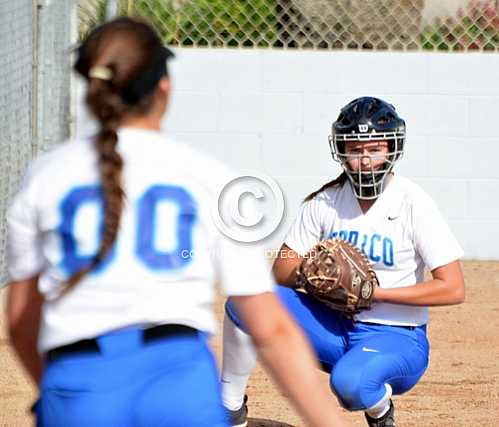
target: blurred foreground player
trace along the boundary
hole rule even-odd
[[[79,427],[227,426],[227,417],[221,401],[218,374],[206,337],[216,329],[211,307],[214,297],[213,282],[218,279],[241,313],[264,363],[294,402],[309,425],[317,426],[344,426],[328,393],[320,388],[317,377],[309,374],[315,367],[311,349],[272,292],[273,284],[261,250],[247,249],[221,236],[212,223],[210,210],[221,186],[232,180],[233,174],[218,162],[205,157],[185,145],[163,137],[159,131],[170,90],[166,61],[171,55],[149,24],[123,17],[95,29],[80,47],[75,70],[88,81],[86,103],[101,127],[95,137],[71,141],[34,161],[8,213],[8,264],[9,268],[8,321],[11,341],[22,363],[39,386],[40,398],[34,408],[39,426]]]

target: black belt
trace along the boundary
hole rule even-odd
[[[359,321],[359,323],[367,324],[368,325],[385,326],[395,327],[402,328],[410,330],[414,330],[418,328],[419,326],[398,325],[394,324],[383,324],[371,322],[365,322]]]
[[[143,342],[146,343],[163,338],[171,336],[184,335],[193,336],[198,334],[198,330],[185,325],[175,324],[165,324],[156,326],[143,330]],[[97,339],[85,339],[49,350],[46,355],[47,361],[52,361],[61,356],[76,353],[100,353],[100,348]]]
[[[400,325],[393,325],[391,326],[395,326],[411,330],[414,330],[418,327],[414,326]]]

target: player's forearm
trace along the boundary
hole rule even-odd
[[[11,343],[19,359],[23,366],[35,382],[39,384],[43,368],[43,362],[37,351],[37,345],[41,311],[43,298],[37,290],[38,276],[28,279],[15,282],[8,284],[7,305],[7,319],[8,331]]]
[[[292,288],[296,288],[296,272],[302,261],[302,257],[297,253],[285,245],[282,245],[273,264],[272,271],[277,283],[283,286]]]
[[[30,332],[11,330],[9,332],[11,344],[15,352],[23,367],[35,383],[39,386],[43,370],[43,363],[42,359],[37,352],[37,334],[35,335],[31,330]]]
[[[280,272],[275,272],[274,270],[274,276],[276,281],[279,285],[291,288],[295,288],[297,287],[296,282],[296,267],[295,269],[285,272],[286,273]]]
[[[270,342],[264,344],[256,345],[260,359],[279,385],[293,402],[300,414],[304,419],[307,425],[315,427],[345,427],[350,425],[345,421],[333,396],[320,380],[318,366],[312,351],[305,339],[296,327],[292,325],[283,327],[281,331],[274,336]]]
[[[376,288],[374,294],[374,301],[417,306],[439,306],[459,304],[464,302],[464,288],[458,284],[449,283],[439,279],[433,279],[428,281],[416,284],[412,286],[388,289]]]

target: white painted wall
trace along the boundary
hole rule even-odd
[[[331,160],[327,139],[332,121],[336,118],[341,107],[353,98],[363,95],[378,96],[394,104],[407,123],[406,157],[396,166],[399,172],[415,180],[434,197],[465,250],[467,259],[499,259],[499,54],[381,53],[249,50],[177,49],[177,58],[171,65],[174,90],[170,111],[165,121],[165,131],[171,136],[190,142],[238,168],[263,172],[275,178],[283,189],[287,206],[286,217],[278,230],[266,243],[268,247],[277,247],[296,212],[302,198],[339,173],[339,167]],[[78,134],[87,134],[92,128],[80,104],[77,116]]]

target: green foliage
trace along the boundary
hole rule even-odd
[[[252,47],[257,46],[262,47],[271,46],[277,39],[275,29],[276,19],[274,15],[275,0],[193,0],[178,2],[179,6],[175,9],[173,1],[149,0],[139,0],[133,2],[134,6],[133,12],[150,20],[158,30],[166,43],[173,45],[177,44],[185,46],[195,45],[200,46],[225,46],[234,47],[243,46]]]
[[[79,36],[80,40],[84,39],[88,33],[105,20],[106,10],[106,0],[94,0],[91,2],[85,1],[79,2],[78,7],[79,31]]]
[[[484,1],[474,0],[470,2],[465,10],[459,10],[455,17],[449,17],[443,20],[438,20],[432,25],[427,25],[420,37],[423,50],[453,51],[477,50],[492,51],[496,51],[499,47],[499,15],[496,9],[495,1]]]
[[[352,28],[337,22],[328,34],[323,34],[305,22],[295,21],[282,12],[283,0],[119,0],[119,14],[141,16],[153,24],[166,44],[186,46],[229,47],[308,47],[312,46],[329,49],[370,48],[387,49],[388,36],[396,37],[398,32],[385,34],[383,38],[376,40],[366,40],[362,46],[353,43],[349,37]],[[429,50],[446,51],[463,51],[472,50],[497,51],[499,47],[499,15],[494,0],[471,0],[467,7],[451,17],[437,20],[423,29],[418,40],[404,40],[392,48],[399,49],[405,48]],[[80,38],[84,37],[91,30],[105,20],[106,0],[87,0],[79,2]]]

